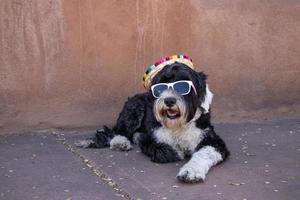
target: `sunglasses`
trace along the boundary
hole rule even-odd
[[[195,87],[192,81],[182,80],[183,81],[178,81],[170,83],[161,83],[155,84],[151,86],[151,90],[154,97],[159,98],[160,95],[166,90],[170,88],[177,92],[178,94],[182,95],[186,95],[190,93],[192,87],[194,91],[197,94]]]

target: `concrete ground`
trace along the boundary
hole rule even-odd
[[[20,199],[24,200],[31,199],[66,199],[70,200],[81,199],[155,199],[214,200],[218,199],[239,200],[260,200],[264,199],[292,200],[299,199],[300,193],[300,119],[286,119],[257,123],[216,124],[216,131],[226,142],[231,152],[231,158],[225,163],[215,167],[210,171],[204,183],[192,184],[184,184],[177,181],[175,177],[179,169],[186,161],[177,163],[165,164],[157,164],[152,162],[136,148],[128,152],[120,152],[107,149],[78,149],[73,145],[74,141],[91,136],[94,131],[84,130],[67,131],[59,130],[48,130],[29,133],[1,134],[0,139],[0,199]]]

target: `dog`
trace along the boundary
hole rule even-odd
[[[199,182],[204,180],[210,168],[225,161],[229,157],[230,153],[224,142],[215,132],[210,120],[210,107],[213,97],[213,95],[206,82],[207,76],[202,72],[195,72],[192,61],[189,57],[181,55],[175,55],[163,59],[148,68],[143,78],[144,87],[149,90],[144,93],[138,94],[128,99],[119,115],[115,126],[111,129],[105,126],[97,132],[93,138],[81,141],[75,145],[86,148],[100,148],[109,147],[116,150],[127,151],[131,150],[133,144],[137,144],[145,155],[150,157],[151,161],[159,163],[165,163],[174,162],[189,158],[189,161],[181,167],[177,175],[177,180],[187,183],[192,183]]]

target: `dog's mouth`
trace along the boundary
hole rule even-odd
[[[178,109],[169,108],[164,111],[164,116],[165,116],[170,119],[175,119],[180,117],[180,113]]]

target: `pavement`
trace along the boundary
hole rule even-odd
[[[157,164],[150,161],[148,157],[144,156],[137,147],[128,152],[121,152],[108,149],[78,149],[73,145],[76,140],[92,136],[95,130],[59,130],[55,129],[21,133],[0,134],[0,199],[6,200],[49,199],[81,200],[131,199],[141,199],[148,200],[152,199],[217,200],[264,200],[268,199],[277,200],[292,200],[299,199],[300,193],[300,119],[283,119],[281,120],[227,124],[215,124],[216,131],[226,142],[231,152],[231,156],[228,161],[211,169],[203,183],[191,184],[180,183],[175,179],[179,169],[186,161],[167,164]]]

